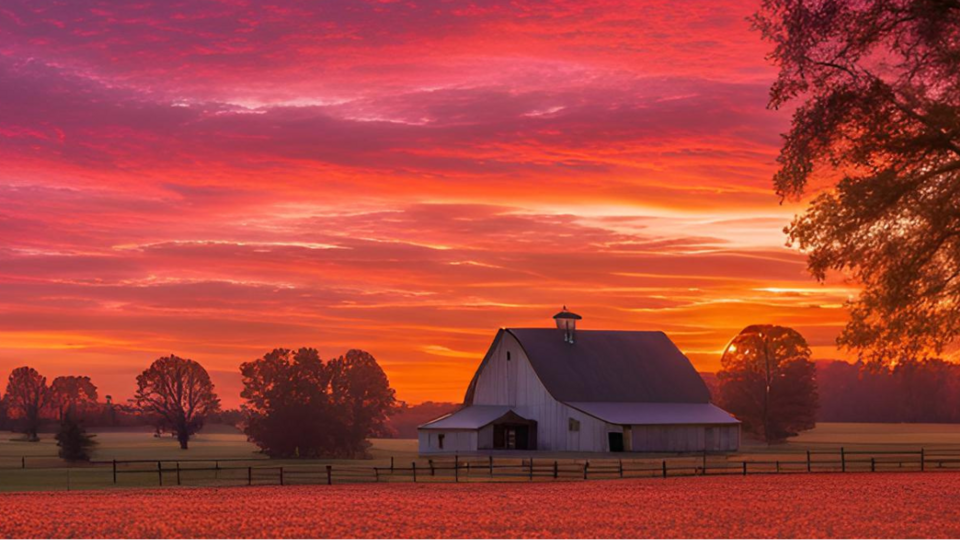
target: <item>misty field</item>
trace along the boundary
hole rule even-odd
[[[960,473],[945,472],[932,474],[830,474],[602,481],[587,483],[526,484],[393,484],[293,487],[214,488],[0,494],[0,537],[404,537],[835,537],[960,537]]]
[[[146,429],[102,431],[95,434],[99,444],[93,456],[98,460],[209,460],[205,463],[184,463],[183,485],[215,487],[246,484],[246,467],[289,467],[300,470],[313,470],[320,476],[328,463],[340,468],[353,466],[367,468],[388,466],[392,456],[399,467],[409,467],[412,460],[421,468],[427,465],[427,458],[417,458],[417,441],[404,439],[373,439],[368,460],[268,460],[234,428],[213,425],[208,427],[192,441],[190,449],[183,452],[172,437],[156,438]],[[24,442],[19,435],[3,431],[0,435],[0,491],[52,491],[124,488],[151,488],[159,485],[155,463],[125,465],[116,485],[108,464],[95,467],[70,467],[56,456],[57,448],[51,434],[42,434],[39,443]],[[848,450],[876,451],[960,448],[960,425],[933,424],[836,424],[825,423],[782,445],[769,446],[745,440],[742,450],[738,454],[711,456],[711,462],[748,460],[801,459],[805,450],[838,450],[842,445]],[[601,460],[620,457],[626,460],[644,459],[636,454],[585,454],[536,452],[537,459],[584,460]],[[219,466],[237,468],[232,471],[193,471],[189,467],[211,467],[210,460],[225,460]],[[526,453],[498,453],[498,460],[514,458],[517,464]],[[164,486],[176,485],[176,473],[166,471]],[[143,473],[131,472],[143,468]],[[26,468],[20,468],[25,459]],[[266,480],[275,483],[276,478]]]

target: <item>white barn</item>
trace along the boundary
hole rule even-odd
[[[558,329],[500,329],[471,382],[460,410],[418,427],[420,454],[487,452],[495,450],[532,450],[556,452],[671,452],[736,451],[740,443],[740,423],[725,411],[711,404],[708,389],[689,361],[664,333],[645,331],[575,331],[575,320],[581,318],[565,310],[555,316]]]

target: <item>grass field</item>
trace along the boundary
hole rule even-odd
[[[99,443],[94,455],[94,460],[184,460],[184,485],[232,485],[246,483],[247,466],[284,466],[323,474],[326,464],[334,464],[340,471],[351,466],[369,467],[389,465],[392,456],[398,466],[409,467],[412,461],[418,461],[418,466],[426,466],[426,459],[417,459],[417,441],[402,439],[380,439],[372,441],[369,460],[268,460],[235,429],[225,426],[209,426],[191,442],[189,450],[182,451],[172,437],[157,438],[147,429],[98,432],[96,438]],[[113,485],[110,467],[68,467],[56,457],[57,448],[51,434],[42,434],[39,443],[24,442],[17,434],[0,433],[0,491],[90,489],[120,487],[153,487],[159,484],[155,463],[127,465],[119,477],[117,486]],[[912,424],[822,424],[783,445],[767,446],[757,442],[745,441],[741,453],[727,457],[731,460],[765,460],[794,458],[806,450],[835,450],[842,446],[849,450],[883,451],[925,448],[929,450],[947,448],[960,449],[960,425]],[[536,453],[537,459],[596,460],[613,457],[607,454]],[[214,467],[213,462],[191,463],[186,460],[225,460],[219,466],[238,470],[203,471],[187,469]],[[175,484],[172,471],[163,472],[164,485]],[[26,459],[27,469],[21,469],[22,458]],[[627,459],[638,457],[633,454],[622,454]],[[711,459],[724,460],[723,455]]]
[[[0,538],[112,537],[131,538],[182,537],[242,538],[247,537],[315,538],[338,537],[433,538],[488,537],[597,538],[609,537],[770,538],[815,537],[939,538],[960,536],[960,472],[920,474],[827,474],[739,477],[675,478],[652,480],[618,480],[581,483],[521,484],[393,484],[293,487],[211,488],[80,492],[0,494]]]

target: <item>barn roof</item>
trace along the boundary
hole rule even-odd
[[[505,334],[513,335],[521,346],[537,375],[552,397],[560,402],[675,403],[709,403],[709,393],[702,379],[685,356],[662,331],[576,331],[576,343],[566,343],[556,329],[533,328],[501,329],[469,386],[464,404],[472,404],[476,380]]]
[[[502,417],[511,411],[511,407],[507,406],[477,405],[473,405],[460,410],[419,426],[419,428],[428,429],[478,429]]]
[[[655,425],[700,424],[716,425],[723,424],[736,424],[740,423],[727,412],[709,403],[621,403],[599,402],[568,402],[567,405],[595,417],[612,424],[631,425]]]

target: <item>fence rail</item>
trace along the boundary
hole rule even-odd
[[[267,458],[151,460],[93,460],[80,469],[97,475],[97,486],[150,485],[296,485],[377,482],[482,482],[487,481],[534,482],[693,476],[907,471],[960,470],[960,449],[867,451],[839,449],[835,450],[814,450],[798,453],[780,452],[775,459],[748,459],[741,456],[697,454],[655,458],[601,459],[597,460],[502,457],[438,457],[411,461],[409,466],[398,465],[393,457],[388,465],[367,466],[352,464],[279,464]],[[71,486],[71,468],[35,466],[44,463],[50,458],[0,457],[0,487],[5,475],[17,470],[46,471],[67,470],[67,489]],[[74,468],[73,488],[83,486]],[[2,466],[5,461],[17,466]]]

